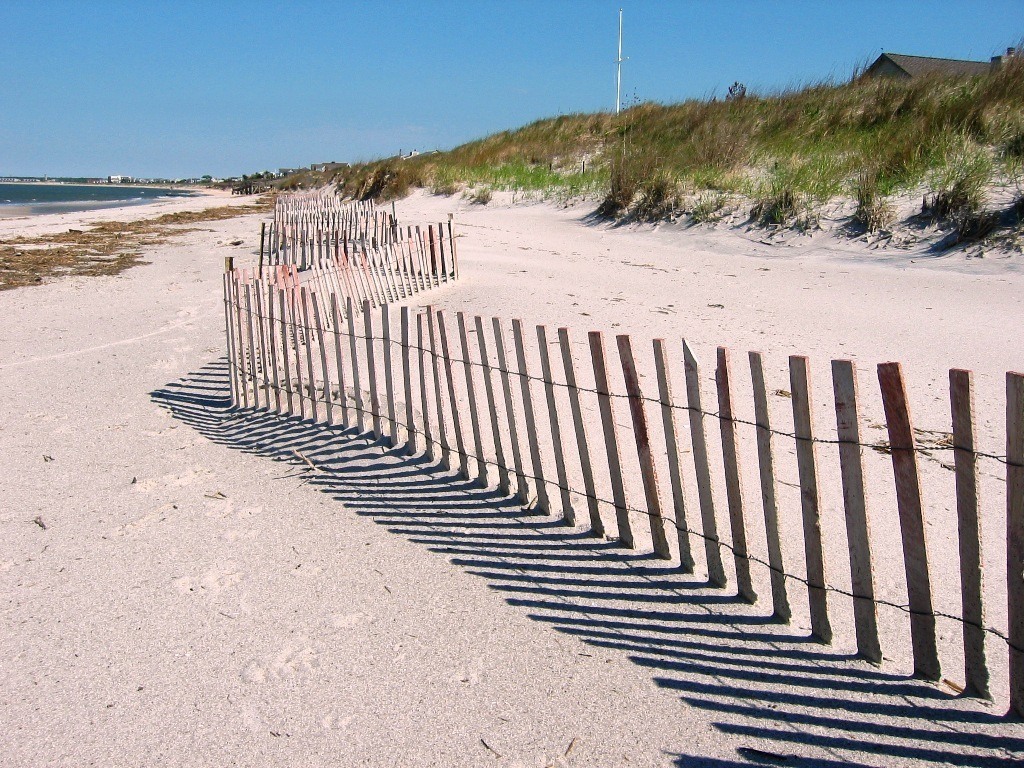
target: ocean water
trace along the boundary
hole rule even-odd
[[[188,191],[163,188],[98,184],[22,183],[0,183],[0,218],[51,213],[60,213],[148,203],[160,198],[189,196],[194,194]]]

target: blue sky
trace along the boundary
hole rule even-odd
[[[761,92],[831,77],[846,78],[855,65],[884,51],[983,60],[1024,38],[1024,0],[832,1],[706,0],[516,0],[463,2],[316,2],[208,1],[0,0],[0,174],[185,176],[202,174],[225,175],[332,160],[350,161],[455,144],[551,115],[613,108],[617,11],[624,8],[623,100],[674,101],[722,93],[736,79]]]

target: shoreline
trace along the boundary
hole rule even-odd
[[[229,204],[242,206],[254,201],[257,196],[232,196],[229,190],[205,189],[189,196],[159,197],[140,202],[114,201],[116,205],[69,211],[60,211],[14,216],[0,216],[0,241],[8,238],[52,234],[68,227],[74,228],[87,227],[100,223],[120,220],[124,216],[131,216],[130,222],[152,218],[169,213],[198,211],[219,205]]]
[[[77,187],[106,190],[138,190],[139,194],[135,197],[116,199],[47,200],[35,200],[11,202],[0,202],[0,220],[80,212],[145,205],[165,200],[200,196],[209,191],[172,185],[148,184],[144,185],[120,184],[91,184],[76,182],[58,182],[19,181],[15,182],[0,182],[0,186]],[[160,192],[147,197],[143,191]]]
[[[232,196],[228,190],[200,195],[159,198],[143,203],[136,202],[107,207],[0,219],[0,290],[58,282],[73,276],[116,275],[137,264],[157,246],[189,230],[187,225],[262,213],[266,206],[254,203],[260,198],[253,196]]]

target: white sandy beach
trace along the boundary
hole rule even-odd
[[[631,563],[603,543],[577,547],[572,536],[466,488],[385,456],[364,442],[255,417],[242,422],[224,414],[222,279],[224,256],[251,264],[258,248],[260,216],[209,222],[145,254],[146,264],[113,277],[68,279],[0,293],[2,487],[0,569],[4,632],[0,633],[0,749],[10,765],[735,766],[764,753],[788,756],[786,765],[1009,765],[1024,753],[1019,727],[995,722],[996,709],[968,701],[947,717],[948,690],[908,682],[908,643],[893,647],[882,670],[835,657],[851,651],[848,638],[831,648],[782,639],[783,630],[764,622],[765,606],[743,607],[682,583],[663,593],[646,562]],[[746,351],[765,353],[769,390],[788,390],[787,355],[808,355],[816,382],[818,423],[829,424],[830,359],[857,360],[868,421],[881,420],[874,364],[902,361],[917,427],[949,431],[948,368],[974,369],[981,450],[1001,453],[1004,371],[1024,369],[1024,351],[1012,335],[1024,319],[1024,277],[1019,256],[935,256],[923,250],[883,251],[822,235],[767,246],[755,231],[618,227],[588,221],[589,208],[496,202],[486,207],[420,193],[397,205],[402,221],[424,223],[457,216],[461,280],[417,299],[450,310],[569,327],[580,343],[588,330],[631,334],[640,358],[653,337],[690,341],[711,377],[716,344],[732,349],[738,417],[752,418]],[[149,206],[0,221],[0,235],[36,234],[249,199],[214,196],[166,200]],[[950,471],[925,461],[926,488],[944,489],[930,508],[929,544],[937,561],[956,538]],[[882,551],[879,592],[900,601],[898,538],[889,494],[869,498]],[[986,504],[992,623],[1006,623],[1000,596],[1002,509]],[[273,446],[333,456],[337,476],[313,477],[300,463],[269,459]],[[829,468],[822,467],[827,534],[842,537],[841,499]],[[958,583],[937,582],[937,606],[958,613]],[[982,493],[995,501],[1003,491],[996,468],[984,466]],[[744,453],[747,499],[758,500],[749,444]],[[948,656],[958,641],[957,626],[942,625],[942,644]],[[795,517],[785,531],[789,555],[799,559]],[[885,615],[879,622],[895,638],[906,617]],[[994,694],[1005,697],[1005,668],[994,668]],[[780,424],[790,402],[780,395],[771,404]],[[805,627],[804,607],[790,636]],[[954,663],[944,675],[963,680]],[[837,626],[850,620],[838,605]]]

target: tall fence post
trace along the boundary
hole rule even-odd
[[[541,373],[544,386],[551,435],[562,511],[562,517],[568,526],[575,526],[575,516],[572,505],[563,450],[563,444],[557,406],[554,381],[551,368],[546,329],[542,324],[536,327],[541,367]]]
[[[396,405],[391,334],[391,327],[390,304],[384,304],[381,309],[382,338],[386,403],[387,407],[388,436],[391,447],[396,447],[398,440],[398,419],[396,413]]]
[[[337,294],[331,294],[331,317],[333,330],[335,358],[339,396],[341,406],[343,423],[346,428],[352,426],[349,417],[345,383],[344,364],[341,342],[341,316]]]
[[[682,477],[673,398],[665,344],[664,339],[653,339],[653,346],[656,371],[657,375],[663,427],[665,437],[670,483],[672,493],[677,544],[680,558],[680,569],[687,574],[693,573],[694,565],[689,538],[690,530],[687,522],[685,492]]]
[[[501,377],[510,442],[513,455],[513,461],[517,484],[517,498],[524,505],[529,504],[529,489],[523,468],[522,455],[515,415],[511,385],[504,340],[503,328],[498,318],[492,318],[492,324],[495,341],[497,360]]]
[[[455,381],[444,313],[438,310],[436,317],[441,348],[442,358],[452,415],[452,422],[459,462],[459,475],[465,479],[469,480],[469,462],[465,444],[461,415],[455,385]]]
[[[441,465],[446,470],[451,470],[451,452],[446,430],[439,362],[438,347],[436,332],[435,311],[433,306],[427,306],[427,323],[429,334],[430,348],[429,355],[431,362],[432,379],[434,388],[438,434],[438,439],[441,450]]]
[[[459,333],[460,343],[467,393],[473,438],[476,467],[476,482],[481,487],[486,488],[488,484],[487,473],[487,462],[484,453],[476,388],[472,369],[473,365],[471,358],[466,322],[464,313],[460,311],[456,314]]]
[[[347,319],[347,328],[349,336],[349,343],[353,386],[358,429],[361,434],[365,429],[365,410],[362,396],[361,381],[359,372],[358,351],[358,343],[355,329],[354,306],[352,298],[348,296],[346,309]]]
[[[483,367],[482,376],[484,383],[488,413],[491,426],[495,457],[495,463],[498,476],[498,490],[501,495],[508,495],[510,491],[510,482],[509,471],[506,465],[502,443],[500,425],[492,375],[493,371],[488,354],[483,322],[481,316],[474,316],[474,322],[478,343],[480,359]]]
[[[411,346],[410,329],[410,308],[402,305],[400,313],[401,329],[402,361],[405,401],[406,437],[406,453],[412,455],[416,453],[417,447],[412,386]]]

